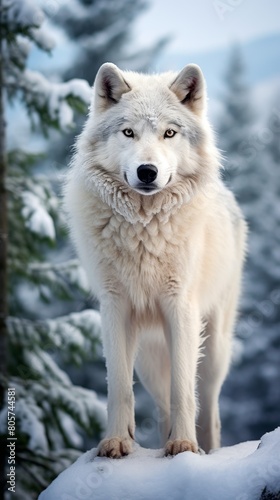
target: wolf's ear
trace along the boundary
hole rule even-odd
[[[104,63],[100,68],[97,74],[94,84],[95,96],[94,95],[95,104],[100,111],[104,110],[118,102],[123,94],[131,90],[131,89],[124,79],[121,70],[115,65],[111,63]]]
[[[201,70],[198,65],[193,64],[189,64],[179,73],[175,80],[170,87],[170,90],[174,92],[183,105],[187,106],[189,108],[196,114],[200,116],[203,114],[206,108],[206,87],[204,78],[203,74]]]

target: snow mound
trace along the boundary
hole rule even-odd
[[[256,441],[248,442],[217,450],[208,455],[197,455],[187,451],[174,457],[163,457],[163,450],[145,449],[136,444],[132,454],[119,460],[96,457],[96,449],[89,451],[83,455],[71,466],[59,475],[47,489],[41,493],[38,500],[163,500],[167,499],[178,500],[259,500],[265,487],[267,491],[276,492],[280,490],[280,426],[275,431],[265,434],[260,442]]]

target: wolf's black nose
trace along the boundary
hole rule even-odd
[[[158,171],[157,167],[151,164],[141,164],[137,169],[137,174],[140,181],[144,183],[149,184],[153,182],[156,179]]]

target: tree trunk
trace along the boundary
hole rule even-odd
[[[7,363],[7,273],[7,203],[6,180],[6,174],[7,164],[6,159],[5,128],[6,126],[4,112],[4,81],[3,58],[3,7],[2,0],[0,0],[0,411],[5,403],[6,390],[5,386]],[[7,444],[6,440],[0,444],[0,500],[4,500],[4,491],[6,486],[5,463]]]

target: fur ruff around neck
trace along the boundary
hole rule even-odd
[[[173,185],[153,195],[142,195],[138,193],[114,178],[107,172],[100,167],[95,167],[86,174],[85,184],[88,191],[93,192],[117,214],[123,216],[126,221],[132,224],[141,223],[144,227],[148,225],[155,215],[160,222],[164,223],[185,204],[189,203],[206,181],[206,176],[198,175],[189,176]]]

